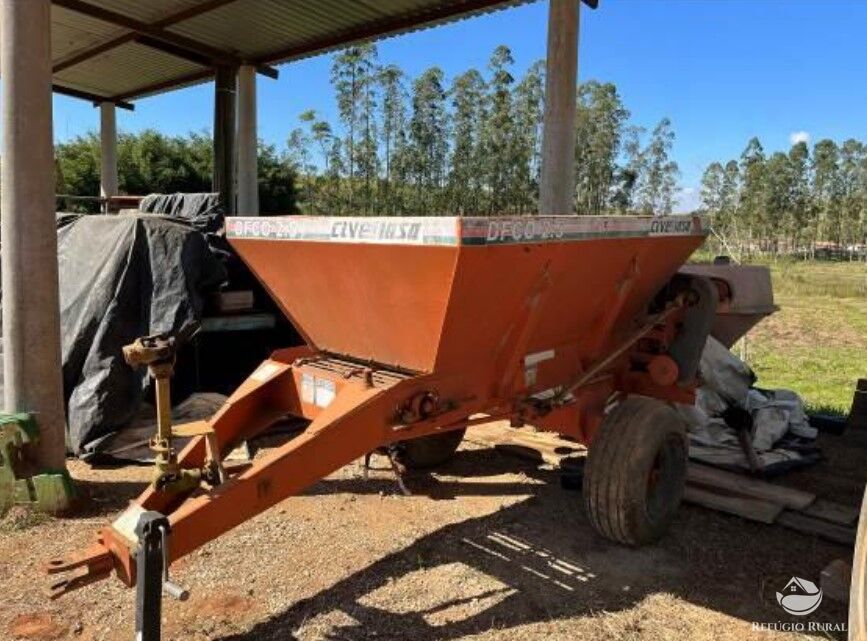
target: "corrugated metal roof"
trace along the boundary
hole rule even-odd
[[[84,64],[73,67],[55,74],[55,82],[79,90],[100,95],[119,95],[133,92],[138,87],[159,82],[165,78],[183,77],[200,70],[201,66],[131,41],[110,51],[103,53]]]
[[[127,100],[210,79],[214,63],[232,61],[265,65],[303,58],[356,42],[384,37],[448,22],[533,0],[146,0],[52,0],[52,49],[55,71],[54,84],[105,99]]]

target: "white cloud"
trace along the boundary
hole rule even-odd
[[[794,145],[802,142],[805,143],[810,143],[810,134],[805,131],[795,131],[790,134],[789,138],[791,145]]]
[[[701,199],[700,194],[697,188],[688,186],[684,186],[679,189],[676,196],[676,201],[673,209],[675,213],[691,213],[701,207]]]

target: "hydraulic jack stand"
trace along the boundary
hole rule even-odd
[[[154,511],[147,511],[140,515],[136,528],[139,545],[136,555],[136,600],[135,641],[160,641],[161,633],[161,611],[163,591],[182,601],[187,599],[189,595],[187,591],[170,581],[168,576],[169,558],[168,549],[169,521],[164,515]]]

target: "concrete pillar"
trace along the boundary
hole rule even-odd
[[[237,101],[238,111],[237,144],[238,148],[237,173],[237,212],[242,215],[259,215],[257,160],[257,103],[256,70],[254,66],[244,65],[239,68]]]
[[[100,136],[101,150],[100,195],[105,198],[117,195],[118,191],[117,146],[116,111],[114,103],[104,102],[99,104],[100,110]]]
[[[544,120],[539,205],[539,213],[543,215],[573,214],[573,196],[575,185],[574,162],[579,15],[580,0],[550,0],[548,30]]]
[[[236,210],[235,195],[235,167],[236,89],[238,70],[237,66],[221,66],[216,68],[215,81],[214,129],[214,156],[212,185],[214,191],[220,193],[222,202],[228,215],[234,214]]]
[[[57,249],[52,124],[50,13],[50,0],[2,0],[2,49],[0,53],[0,77],[2,84],[2,119],[3,125],[0,234],[2,238],[2,304],[5,410],[34,412],[40,429],[40,438],[35,454],[37,464],[46,469],[63,470],[65,466],[65,419],[62,394]]]

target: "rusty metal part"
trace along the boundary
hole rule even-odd
[[[413,395],[403,403],[398,413],[399,421],[404,424],[411,424],[432,417],[441,411],[441,405],[439,397],[436,392],[430,391],[423,391]]]
[[[668,386],[673,385],[677,382],[679,374],[679,369],[676,362],[669,355],[655,355],[647,365],[647,369],[654,383],[663,386]]]
[[[64,574],[63,577],[53,581],[49,584],[49,598],[54,600],[72,591],[108,577],[114,568],[114,558],[110,550],[99,540],[87,548],[72,553],[62,558],[49,561],[45,566],[45,572],[50,575]]]
[[[226,477],[219,454],[219,448],[216,435],[205,423],[198,423],[194,427],[188,426],[182,431],[172,429],[170,385],[179,348],[195,334],[199,327],[197,323],[189,323],[177,335],[164,333],[138,338],[132,343],[123,347],[124,360],[134,368],[146,366],[155,383],[156,393],[157,431],[149,446],[155,455],[152,483],[157,490],[184,493],[196,488],[203,480],[214,486],[222,483]],[[174,436],[205,436],[206,459],[200,468],[186,469],[179,465],[173,442]]]
[[[659,325],[662,324],[680,308],[680,303],[675,303],[663,311],[655,315],[640,328],[631,334],[619,345],[609,352],[607,356],[594,364],[560,389],[557,395],[557,403],[564,402],[567,396],[590,382],[601,373],[612,365],[637,343],[641,339],[645,337]]]
[[[397,453],[395,449],[396,445],[392,445],[384,449],[395,477],[396,482],[402,495],[407,496],[411,496],[411,493],[405,484],[404,477],[407,471],[405,467],[399,462],[396,455]]]

